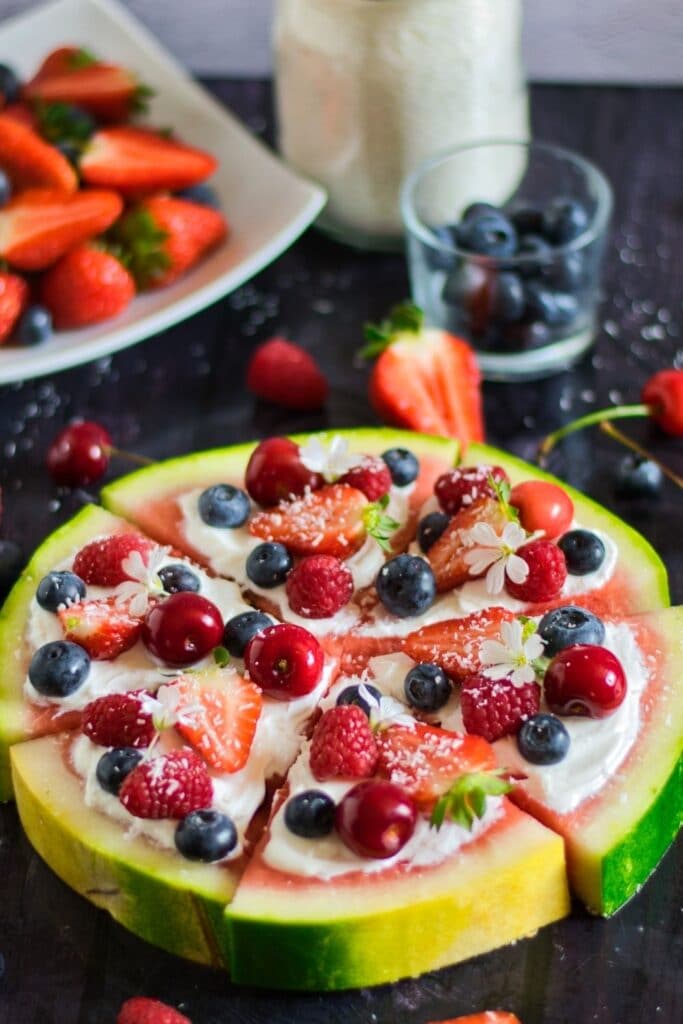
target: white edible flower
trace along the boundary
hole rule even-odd
[[[480,653],[480,659],[483,666],[482,674],[493,680],[508,678],[517,686],[533,682],[537,676],[533,663],[543,655],[544,646],[543,641],[536,631],[530,632],[519,618],[502,624],[500,632],[501,641],[487,640],[483,642]]]
[[[406,713],[404,705],[399,701],[391,697],[382,695],[378,698],[371,692],[365,684],[361,683],[358,689],[358,694],[370,708],[369,720],[372,729],[387,728],[394,725],[400,725],[413,728],[415,724],[413,717]]]
[[[516,552],[518,548],[536,538],[537,534],[528,535],[524,529],[516,522],[510,521],[505,526],[501,534],[496,533],[490,524],[482,522],[477,523],[470,529],[460,533],[465,544],[471,548],[463,557],[470,570],[470,574],[475,577],[487,573],[485,578],[487,593],[498,594],[503,590],[506,574],[515,584],[521,584],[528,578],[529,566]]]
[[[317,437],[312,437],[300,449],[300,458],[305,467],[312,472],[320,473],[328,483],[332,483],[352,468],[362,463],[364,456],[350,453],[347,440],[339,435],[334,435],[328,446]]]
[[[135,550],[128,554],[122,561],[121,566],[123,571],[129,578],[117,586],[114,592],[116,603],[120,605],[126,605],[132,615],[140,617],[145,615],[148,608],[150,596],[163,594],[164,588],[158,574],[160,568],[170,549],[157,546],[150,553],[146,563],[139,551]]]

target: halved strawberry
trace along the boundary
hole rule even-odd
[[[518,1017],[515,1014],[502,1011],[484,1011],[484,1012],[453,1018],[447,1020],[430,1022],[430,1024],[521,1024]]]
[[[96,131],[81,159],[79,166],[82,178],[89,185],[115,189],[127,196],[138,196],[164,190],[178,191],[199,183],[209,176],[217,167],[217,160],[207,152],[172,139],[152,130],[129,126],[117,126]]]
[[[71,195],[52,190],[36,189],[21,193],[0,210],[0,256],[13,266],[26,271],[45,269],[75,245],[103,232],[117,219],[123,206],[121,198],[113,192],[100,190],[83,190]]]
[[[438,664],[452,679],[462,679],[469,675],[477,673],[481,669],[480,650],[484,640],[499,640],[501,623],[515,619],[513,613],[501,607],[493,607],[462,617],[434,623],[423,627],[404,638],[403,649],[415,662],[428,662]]]
[[[248,527],[250,534],[266,541],[276,541],[285,545],[292,553],[304,555],[315,553],[333,555],[342,559],[348,558],[363,546],[367,533],[365,514],[370,505],[365,495],[357,489],[348,485],[337,483],[312,491],[293,501],[283,502],[274,509],[256,513],[249,522]]]
[[[185,709],[186,715],[181,717],[176,728],[213,769],[231,774],[242,768],[248,759],[262,707],[262,696],[259,688],[233,670],[216,667],[180,678],[172,687],[178,698],[176,709],[181,712]]]
[[[85,50],[75,47],[61,47],[48,56],[33,79],[24,85],[23,96],[30,101],[73,103],[88,111],[100,120],[111,121],[125,121],[133,113],[141,109],[147,96],[151,95],[151,90],[141,85],[135,75],[120,66],[102,62]]]
[[[52,189],[69,194],[76,192],[78,185],[76,172],[67,159],[53,146],[43,140],[32,128],[15,117],[4,112],[0,116],[0,167],[6,172],[13,184],[15,190],[38,188]]]
[[[429,549],[426,556],[433,570],[438,592],[446,592],[473,578],[472,568],[465,562],[465,555],[470,548],[463,539],[462,532],[469,530],[478,523],[488,523],[496,533],[501,533],[508,520],[504,508],[497,499],[484,497],[467,506],[463,506],[452,519],[444,532]]]
[[[31,129],[37,129],[38,123],[38,119],[34,111],[27,105],[21,102],[17,102],[5,106],[2,111],[3,118],[9,118]]]
[[[132,647],[139,638],[142,622],[140,618],[131,615],[125,606],[117,604],[115,597],[81,602],[62,609],[58,613],[66,639],[82,646],[94,660],[111,660]]]
[[[27,282],[21,276],[0,270],[0,345],[10,337],[17,322],[27,305],[29,296],[29,290]]]
[[[379,753],[377,773],[400,786],[413,796],[422,811],[431,812],[436,802],[452,785],[458,777],[466,774],[490,771],[496,767],[495,754],[491,745],[479,736],[463,735],[415,722],[414,727],[396,725],[377,731],[376,740]]]
[[[409,303],[395,308],[387,321],[378,327],[366,328],[368,344],[364,350],[366,356],[379,355],[372,372],[370,383],[370,400],[380,417],[388,422],[423,432],[457,438],[464,444],[485,439],[479,372],[474,352],[465,341],[441,329],[424,327],[422,311]]]

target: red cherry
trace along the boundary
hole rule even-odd
[[[324,481],[322,476],[307,469],[301,461],[299,446],[285,437],[274,437],[261,442],[252,453],[247,466],[245,478],[246,489],[254,501],[265,506],[275,505],[292,495],[299,496],[303,495],[306,488],[317,489],[323,485]]]
[[[495,497],[495,492],[490,482],[490,477],[499,484],[509,481],[505,470],[498,466],[483,466],[457,467],[439,476],[434,486],[434,492],[443,511],[450,515],[456,514],[460,509],[483,497]]]
[[[646,382],[642,392],[642,401],[652,407],[650,414],[663,431],[673,436],[679,437],[683,436],[683,369],[666,369],[658,372]]]
[[[190,665],[202,659],[222,643],[224,626],[220,611],[215,604],[204,597],[193,592],[186,591],[173,594],[149,609],[142,627],[142,638],[145,645],[154,656],[166,664],[180,667]]]
[[[324,653],[316,637],[301,626],[290,624],[278,624],[267,628],[253,636],[246,647],[244,655],[245,664],[251,678],[267,695],[279,700],[291,700],[309,693],[315,688],[321,679],[324,665]]]
[[[109,464],[112,446],[112,438],[104,427],[93,421],[77,421],[64,428],[57,436],[49,447],[46,460],[48,471],[57,484],[76,487],[91,484],[103,476]]]
[[[528,533],[543,531],[545,539],[553,539],[562,535],[570,528],[574,514],[574,505],[568,494],[559,486],[550,482],[538,480],[528,480],[516,485],[511,491],[509,503],[518,510],[521,524]]]
[[[361,856],[381,859],[391,857],[401,850],[414,833],[417,817],[417,806],[412,797],[399,786],[391,782],[370,780],[357,784],[346,794],[336,808],[336,828],[343,842],[354,852]]]
[[[617,657],[604,647],[588,644],[579,644],[564,649],[555,656],[546,670],[544,680],[544,692],[547,703],[552,712],[563,715],[583,715],[595,718],[606,717],[615,711],[625,699],[627,683],[623,667]]]

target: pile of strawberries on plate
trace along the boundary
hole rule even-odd
[[[37,344],[56,331],[74,329],[104,321],[122,313],[139,291],[162,287],[174,281],[225,238],[228,228],[212,189],[203,183],[218,166],[214,156],[178,141],[171,130],[134,125],[132,119],[142,111],[151,92],[135,75],[76,46],[63,46],[48,55],[31,80],[22,83],[11,67],[0,64],[0,343]]]

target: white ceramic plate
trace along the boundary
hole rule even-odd
[[[296,175],[279,161],[157,44],[153,37],[114,0],[58,0],[0,24],[0,60],[14,65],[22,75],[30,76],[49,50],[64,44],[80,45],[107,59],[132,69],[156,91],[147,119],[153,124],[173,126],[182,139],[210,151],[220,163],[211,183],[218,193],[232,231],[224,244],[173,286],[136,298],[125,313],[113,321],[77,331],[61,332],[39,347],[27,348],[5,345],[0,348],[0,383],[39,376],[84,362],[133,344],[193,314],[242,284],[286,249],[316,217],[326,200],[323,190]]]

